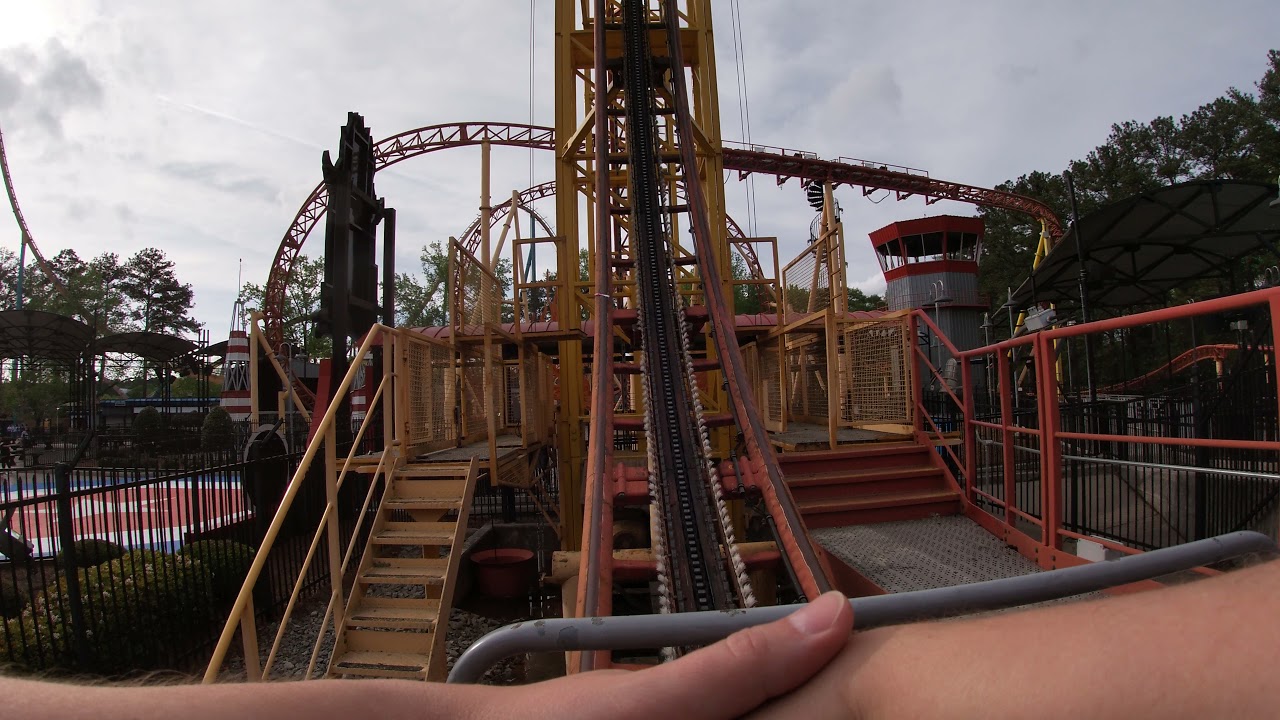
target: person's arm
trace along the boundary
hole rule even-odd
[[[765,709],[762,717],[848,718],[1100,718],[1243,718],[1280,716],[1280,561],[1169,589],[961,620],[916,624],[858,633],[848,647],[809,684]]]
[[[677,661],[639,672],[609,671],[585,673],[527,686],[509,687],[467,686],[391,680],[328,681],[165,687],[90,687],[0,678],[0,697],[5,698],[1,716],[37,720],[119,719],[200,720],[207,718],[269,718],[279,720],[349,720],[373,716],[381,720],[444,718],[590,718],[664,720],[687,717],[735,718],[800,686],[822,668],[848,641],[853,614],[843,596],[831,592],[790,617],[747,630]]]

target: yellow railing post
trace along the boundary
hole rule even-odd
[[[332,599],[334,610],[334,619],[335,635],[340,632],[343,625],[345,610],[343,599],[343,581],[341,565],[342,550],[339,532],[340,528],[338,506],[336,443],[336,429],[331,422],[324,434],[325,450],[325,480],[327,503],[335,510],[327,515],[327,544],[328,548]],[[335,403],[340,398],[335,397]]]

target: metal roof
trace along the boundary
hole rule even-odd
[[[1054,246],[1028,280],[1014,294],[1013,307],[1024,308],[1038,302],[1079,304],[1079,264],[1076,243],[1083,242],[1090,306],[1166,305],[1169,290],[1193,281],[1227,277],[1236,259],[1280,245],[1280,210],[1268,207],[1277,192],[1274,184],[1247,181],[1215,180],[1183,183],[1126,198],[1083,217]]]
[[[157,363],[170,363],[175,359],[189,354],[197,348],[197,344],[182,338],[153,332],[135,331],[108,336],[99,340],[95,349],[97,354],[114,353],[136,356]]]
[[[74,362],[84,354],[94,336],[93,330],[87,325],[75,319],[44,311],[29,309],[0,311],[0,358],[35,358],[66,362]]]

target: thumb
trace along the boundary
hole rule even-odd
[[[844,596],[837,592],[828,592],[789,616],[771,623],[742,630],[723,640],[673,662],[632,674],[625,688],[619,688],[614,697],[625,696],[624,706],[645,707],[654,717],[661,713],[692,717],[736,717],[796,688],[815,675],[845,646],[852,628],[854,614]]]

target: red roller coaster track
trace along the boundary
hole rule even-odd
[[[810,153],[774,148],[763,150],[754,145],[752,150],[724,147],[724,169],[737,171],[740,178],[752,173],[773,174],[780,184],[793,177],[863,187],[864,193],[879,190],[894,191],[899,201],[918,194],[929,204],[945,199],[1022,212],[1042,221],[1051,238],[1061,237],[1062,227],[1050,208],[1036,200],[1016,194],[940,180],[859,161],[827,161]],[[486,141],[493,145],[549,150],[555,149],[553,128],[523,124],[475,122],[434,125],[404,132],[377,142],[374,149],[376,170],[388,167],[402,161],[444,149],[478,145]],[[327,210],[327,194],[322,184],[316,187],[301,207],[279,245],[267,282],[263,310],[266,336],[272,347],[279,347],[283,337],[283,309],[288,279],[304,242]],[[545,183],[526,190],[519,200],[522,205],[550,194],[554,187]],[[749,243],[739,243],[738,247],[753,274],[759,275],[759,264]],[[479,237],[478,220],[463,235],[467,242]],[[728,222],[731,239],[741,239],[744,235],[736,223]]]
[[[3,132],[0,130],[0,170],[11,207],[20,229],[22,243],[30,249],[42,271],[53,285],[61,292],[65,293],[66,287],[45,258],[35,243],[18,203],[11,176],[3,139]]]

